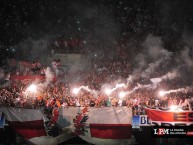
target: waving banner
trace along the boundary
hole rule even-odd
[[[193,125],[193,111],[189,111],[177,110],[174,111],[170,110],[164,110],[154,109],[146,108],[147,115],[151,121],[152,124],[162,126],[186,126]]]
[[[8,121],[10,126],[13,126],[16,131],[26,139],[30,139],[34,137],[37,137],[46,135],[45,129],[44,126],[43,116],[41,112],[41,111],[34,109],[30,109],[18,108],[8,107],[10,108],[5,108],[4,111],[3,111],[6,116],[6,118]]]
[[[6,107],[2,107],[1,106],[0,111],[4,113],[7,120],[10,126],[20,135],[28,142],[31,144],[38,145],[56,145],[65,141],[75,136],[70,132],[67,132],[67,131],[63,134],[61,134],[56,137],[49,136],[47,135],[44,123],[44,116],[45,116],[40,109],[30,109],[22,108]]]
[[[108,144],[112,144],[110,145],[116,144],[116,145],[121,143],[126,142],[128,143],[131,136],[131,128],[132,112],[131,108],[125,107],[112,107],[96,108],[94,107],[86,108],[76,107],[78,108],[72,107],[68,107],[70,108],[64,108],[59,110],[59,113],[54,114],[54,119],[61,127],[65,127],[69,128],[74,132],[80,137],[88,142],[95,144],[103,145]]]
[[[61,108],[60,109],[56,108],[53,111],[53,115],[50,121],[50,125],[56,125],[63,130],[63,133],[55,137],[49,136],[46,131],[44,121],[44,115],[40,109],[29,109],[23,108],[5,107],[1,107],[0,112],[3,112],[10,126],[14,128],[16,132],[26,139],[28,141],[36,145],[56,145],[67,140],[71,138],[76,134],[84,140],[90,143],[98,145],[107,145],[128,144],[132,142],[131,135],[131,128],[132,112],[131,108],[125,107],[112,107],[96,108],[92,107],[88,108],[77,107]]]

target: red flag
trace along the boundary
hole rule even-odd
[[[164,110],[154,109],[146,108],[147,115],[151,120],[152,121],[170,122],[182,122],[186,123],[189,122],[193,122],[193,112],[191,111],[177,110],[179,111],[166,110],[168,111]]]
[[[42,112],[40,110],[34,109],[16,108],[11,107],[7,108],[4,108],[3,112],[4,112],[6,117],[8,121],[10,126],[14,128],[20,135],[26,139],[30,139],[35,137],[46,136],[46,133],[44,125],[43,116]]]
[[[65,127],[69,127],[70,128],[80,137],[90,143],[99,145],[102,144],[112,144],[110,145],[121,144],[122,139],[123,140],[129,140],[131,137],[131,128],[132,112],[131,108],[123,107],[108,107],[98,108],[92,107],[88,108],[86,107],[82,108],[78,107],[77,108],[73,107],[69,107],[69,108],[63,110],[59,117],[59,121],[61,116],[66,122]],[[76,113],[80,111],[78,110],[82,110],[81,111],[80,115]],[[70,122],[69,125],[67,125],[69,121]]]

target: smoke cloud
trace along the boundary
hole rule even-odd
[[[179,76],[176,71],[172,71],[174,72],[169,72],[166,74],[160,77],[156,78],[151,78],[150,80],[153,84],[157,85],[159,83],[163,80],[171,80],[177,77],[178,76]]]
[[[45,78],[45,82],[37,84],[38,86],[39,87],[44,89],[45,88],[54,80],[54,74],[50,67],[46,67],[48,68],[44,69],[46,80]]]
[[[19,60],[22,59],[28,59],[32,61],[32,60],[37,59],[42,59],[43,61],[43,57],[48,57],[44,54],[48,54],[48,39],[46,38],[42,38],[37,40],[30,38],[28,38],[18,44],[18,45],[14,46],[20,50],[17,55],[17,56]],[[43,53],[44,55],[42,55]]]

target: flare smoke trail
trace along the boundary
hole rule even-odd
[[[113,92],[120,88],[125,88],[129,85],[123,84],[125,83],[121,83],[119,84],[115,84],[117,85],[113,88],[109,85],[103,85],[101,89],[101,93],[103,91],[104,92],[108,95],[109,95]]]
[[[173,90],[165,91],[160,92],[163,94],[161,95],[168,94],[178,92],[188,92],[192,91],[192,88],[188,86],[185,88],[181,88]]]
[[[41,87],[46,88],[49,84],[49,83],[53,81],[54,77],[54,76],[53,72],[52,72],[50,67],[46,67],[48,68],[44,69],[46,79],[44,83],[42,83],[38,84],[38,87]]]
[[[150,81],[154,84],[156,85],[164,80],[169,79],[167,80],[171,80],[177,77],[178,75],[176,71],[171,71],[173,72],[168,72],[168,73],[160,77],[155,78],[151,78]]]
[[[128,85],[132,83],[133,83],[134,79],[135,76],[129,75],[129,78],[127,78],[127,85]]]
[[[159,71],[159,73],[165,73],[169,71],[168,68],[168,63],[171,62],[171,57],[172,59],[173,54],[167,50],[163,48],[163,43],[161,37],[158,37],[151,34],[149,34],[144,42],[142,43],[143,51],[138,54],[135,58],[136,64],[136,66],[133,71],[132,76],[129,76],[128,80],[126,81],[131,82],[132,82],[136,80],[137,78],[141,78],[149,79],[153,77],[151,76],[155,76],[156,71]],[[171,66],[170,64],[170,68],[171,70]]]
[[[162,80],[166,80],[167,79],[171,80],[177,77],[178,75],[176,71],[171,71],[173,72],[169,72],[161,77],[157,78],[154,78],[150,79],[150,80],[152,84],[144,85],[140,85],[142,84],[137,83],[137,86],[132,89],[132,90],[127,93],[127,94],[131,94],[137,90],[146,88],[147,89],[155,89],[157,88],[157,84],[161,82]],[[127,78],[128,83],[132,82],[133,80],[133,76],[129,76],[128,80]]]
[[[175,71],[171,71],[173,72],[169,72],[161,77],[155,78],[150,79],[150,80],[152,84],[144,85],[140,85],[142,84],[137,83],[137,86],[132,89],[132,90],[127,93],[128,94],[130,94],[136,91],[137,90],[146,88],[149,89],[154,89],[156,88],[158,83],[159,83],[163,80],[169,79],[170,80],[171,80],[177,77],[178,76],[179,76],[177,72]],[[131,74],[127,80],[127,85],[133,82],[133,81],[135,77],[136,76],[131,76]]]
[[[161,55],[164,55],[163,58],[161,58],[157,60],[153,63],[151,63],[147,66],[150,66],[145,70],[142,72],[141,77],[144,78],[148,78],[152,75],[151,74],[155,72],[157,68],[159,68],[161,64],[165,61],[166,61],[170,60],[171,54],[172,53],[170,53],[165,50],[161,51],[163,54]]]
[[[111,90],[112,92],[118,89],[119,88],[127,87],[126,86],[126,84],[122,83],[120,84],[116,84],[116,86]]]
[[[81,88],[95,95],[98,94],[96,90],[92,90],[87,86],[82,86],[81,85],[80,90]]]
[[[90,93],[96,95],[94,96],[98,96],[98,91],[90,89],[88,86],[81,86],[77,88],[74,88],[78,90],[78,92],[82,89],[87,91],[90,92]]]
[[[95,95],[96,97],[98,93],[98,91],[94,90],[92,90],[87,86],[82,86],[78,88],[80,89],[78,90],[83,89]],[[115,84],[117,85],[113,88],[111,89],[110,90],[111,93],[120,88],[126,87],[127,85],[123,83],[119,84]]]
[[[45,83],[46,87],[51,81],[53,81],[54,76],[53,72],[52,72],[50,67],[47,67],[45,70],[46,81]]]
[[[90,89],[88,86],[81,86],[77,88],[79,91],[82,89],[87,91],[95,95],[95,97],[96,95],[97,97],[99,92],[95,90]],[[119,84],[115,84],[117,85],[113,88],[109,90],[110,92],[111,93],[116,90],[120,88],[121,88],[127,87],[127,85],[123,83]]]
[[[137,90],[142,89],[150,89],[154,88],[155,89],[154,85],[150,84],[146,85],[142,85],[138,83],[136,87],[135,87],[130,91],[127,92],[128,95],[133,93]]]

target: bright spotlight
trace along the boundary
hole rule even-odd
[[[111,89],[106,89],[105,91],[106,95],[110,95],[112,91]]]
[[[173,105],[170,107],[170,111],[176,111],[178,107],[178,106]]]
[[[124,98],[126,94],[126,92],[120,92],[119,95],[120,98]]]
[[[27,91],[34,93],[37,92],[37,86],[33,84],[31,84],[27,89]]]
[[[159,94],[160,96],[164,96],[166,94],[165,91],[160,91]]]
[[[73,91],[74,94],[78,94],[80,90],[80,88],[74,88]]]

